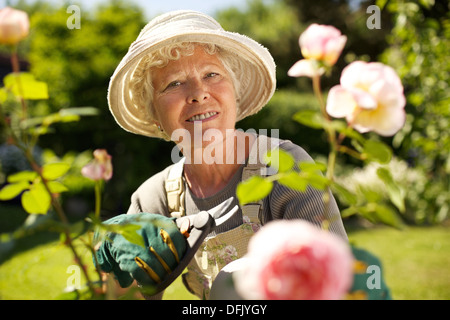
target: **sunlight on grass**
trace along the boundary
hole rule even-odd
[[[394,299],[450,299],[450,275],[449,271],[450,259],[450,227],[436,226],[434,227],[408,227],[402,231],[390,228],[376,228],[352,232],[349,235],[350,240],[378,256],[382,262],[385,274],[385,279],[391,290]]]
[[[64,290],[68,284],[72,284],[70,266],[75,265],[69,249],[63,245],[57,242],[51,242],[17,254],[0,265],[0,299],[5,300],[45,300],[57,298]],[[197,297],[189,293],[183,285],[180,276],[173,284],[166,289],[164,299],[171,300],[184,300],[197,299]],[[90,272],[94,280],[96,279],[89,252],[81,250],[78,252],[86,252],[81,256],[86,265],[90,266]]]

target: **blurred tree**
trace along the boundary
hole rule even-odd
[[[284,86],[295,84],[295,79],[291,78],[287,76],[287,71],[299,58],[300,51],[298,42],[298,38],[304,27],[299,21],[293,11],[286,5],[282,2],[278,1],[248,0],[246,9],[242,10],[234,7],[218,12],[216,18],[225,30],[236,32],[247,35],[260,43],[269,49],[277,65],[277,75],[278,87],[286,87]]]
[[[426,0],[416,1],[390,0],[386,6],[386,1],[377,1],[379,6],[388,10],[393,16],[394,27],[387,39],[389,46],[383,54],[382,60],[396,69],[402,80],[407,98],[406,110],[409,115],[404,129],[394,138],[394,144],[400,148],[402,157],[409,160],[411,165],[423,170],[428,178],[426,186],[413,186],[419,190],[411,216],[417,222],[425,222],[432,223],[439,222],[450,216],[450,130],[450,90],[449,86],[450,63],[448,57],[448,49],[450,45],[450,6],[448,1],[442,0]]]

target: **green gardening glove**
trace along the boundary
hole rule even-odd
[[[121,287],[128,287],[135,279],[140,285],[147,286],[156,286],[164,280],[176,267],[186,251],[186,240],[185,235],[181,234],[175,222],[174,218],[169,218],[159,214],[143,213],[137,214],[123,214],[112,218],[104,222],[106,224],[127,224],[140,225],[141,227],[137,232],[143,239],[145,243],[145,248],[139,245],[130,242],[124,238],[121,234],[110,232],[106,234],[100,245],[95,254],[94,265],[97,261],[101,270],[108,273],[113,272]],[[99,238],[98,232],[95,237]]]

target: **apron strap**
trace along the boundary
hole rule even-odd
[[[185,215],[185,186],[184,182],[182,178],[185,160],[184,156],[181,160],[174,164],[172,168],[169,170],[169,174],[167,179],[165,182],[165,188],[167,196],[168,209],[171,216],[177,218],[181,217]]]
[[[276,138],[270,138],[264,135],[259,135],[253,145],[246,165],[243,170],[241,181],[245,181],[253,176],[257,175],[262,177],[272,175],[276,173],[274,169],[270,167],[268,167],[264,159],[267,152],[279,146],[280,140]],[[251,223],[261,223],[260,215],[263,210],[263,200],[258,200],[257,202],[245,204],[242,208],[243,216],[247,216]]]

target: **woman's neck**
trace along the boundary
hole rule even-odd
[[[201,148],[191,149],[188,155],[185,151],[186,161],[184,167],[184,176],[190,189],[196,197],[203,198],[209,197],[215,194],[224,188],[230,181],[242,164],[244,164],[249,155],[249,151],[255,139],[253,135],[246,134],[240,131],[235,131],[235,135],[227,137],[224,142],[207,145]]]

